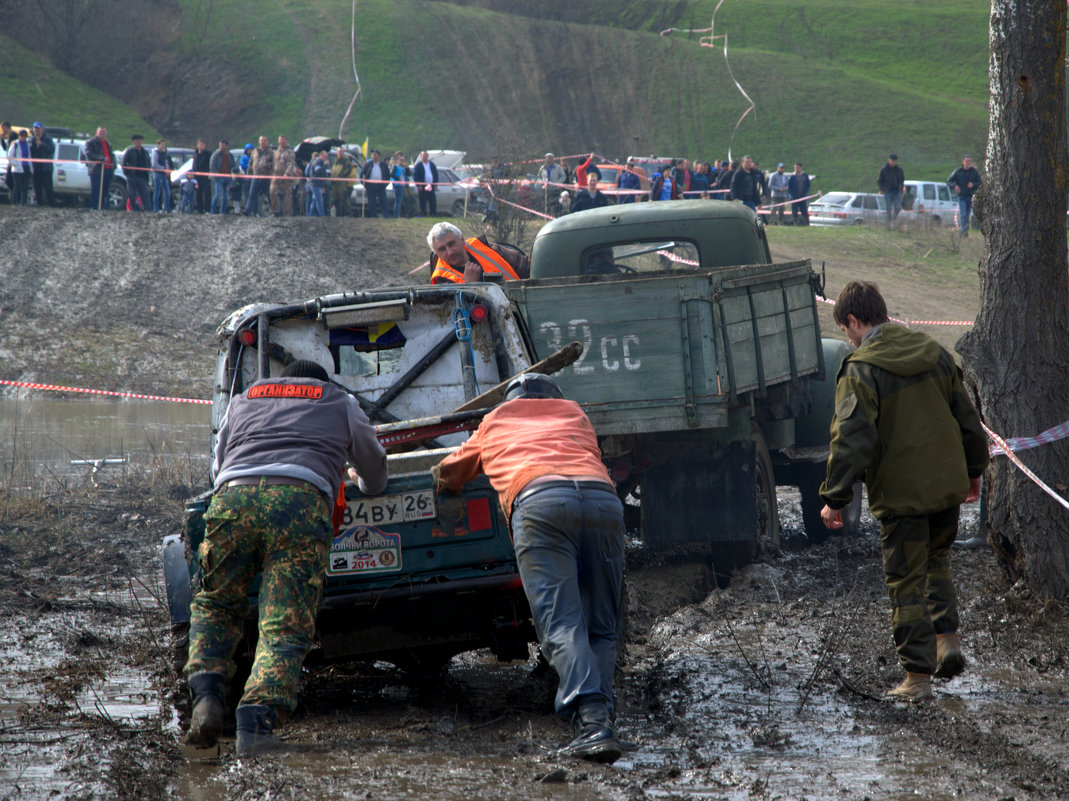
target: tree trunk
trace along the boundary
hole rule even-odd
[[[990,51],[991,110],[984,182],[975,202],[985,240],[985,252],[980,264],[981,305],[975,326],[957,345],[975,388],[981,416],[992,430],[1004,437],[1034,435],[1069,418],[1069,295],[1066,245],[1067,170],[1065,68],[1067,6],[1065,0],[992,0]],[[1042,491],[1002,455],[988,468],[988,540],[1010,578],[1022,578],[1039,595],[1063,599],[1069,597],[1069,512]],[[1069,476],[1069,439],[1020,453],[1021,460],[1064,497]]]

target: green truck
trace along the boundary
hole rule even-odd
[[[313,359],[325,367],[336,385],[355,395],[391,449],[389,484],[381,497],[365,497],[352,485],[345,487],[348,510],[328,556],[327,579],[312,662],[381,658],[410,669],[433,669],[458,652],[487,647],[502,660],[526,657],[534,633],[503,514],[485,477],[471,483],[458,495],[435,495],[428,468],[461,442],[508,378],[527,369],[554,370],[565,395],[580,402],[596,427],[607,464],[644,548],[656,554],[710,557],[720,574],[778,544],[776,483],[799,485],[811,518],[826,458],[833,389],[830,379],[846,345],[821,341],[814,296],[816,278],[807,261],[772,264],[762,224],[746,207],[716,200],[621,205],[569,215],[544,226],[532,246],[532,278],[523,281],[383,289],[325,296],[290,304],[254,304],[234,312],[221,326],[211,430],[218,431],[230,399],[259,377],[275,375],[294,358]],[[183,531],[164,539],[164,568],[178,663],[183,660],[190,601],[200,576],[196,555],[210,492],[189,500]],[[248,656],[255,641],[255,604],[242,653]],[[825,534],[818,518],[805,521],[814,540]]]
[[[763,222],[744,205],[721,201],[695,200],[614,205],[561,217],[540,229],[531,252],[531,279],[503,285],[526,323],[536,358],[573,339],[584,345],[583,356],[557,376],[565,395],[583,404],[599,435],[604,458],[621,492],[639,512],[643,543],[661,548],[684,543],[714,544],[724,566],[752,557],[756,549],[778,546],[776,483],[799,487],[809,539],[821,542],[828,534],[818,518],[821,504],[817,491],[824,474],[836,370],[848,346],[840,340],[822,340],[814,295],[822,288],[808,261],[772,263]],[[856,529],[860,500],[847,513],[847,527]]]

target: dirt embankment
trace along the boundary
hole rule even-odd
[[[83,209],[21,209],[5,206],[0,213],[0,253],[4,253],[0,291],[0,378],[195,397],[209,397],[217,325],[232,311],[254,301],[284,302],[405,282],[407,272],[426,260],[425,225],[412,221],[319,218],[253,219],[229,215],[93,213]]]

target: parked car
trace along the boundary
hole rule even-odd
[[[88,203],[91,192],[91,186],[85,156],[85,147],[86,138],[54,137],[50,131],[68,129],[46,129],[56,145],[55,158],[58,162],[53,165],[53,189],[56,201],[71,204]],[[125,209],[127,197],[126,179],[120,167],[122,152],[116,151],[113,156],[117,165],[110,185],[106,202],[110,209]],[[5,154],[0,157],[0,175],[6,173],[8,159]],[[30,189],[30,202],[34,202],[32,183]]]
[[[958,200],[945,181],[913,180],[906,180],[901,201],[904,213],[924,223],[946,226],[955,225],[958,209]]]
[[[453,169],[438,166],[439,183],[437,187],[437,211],[439,215],[459,217],[464,216],[466,207],[468,213],[483,214],[489,208],[490,198],[488,191],[473,180],[463,180]],[[365,202],[365,195],[363,183],[358,181],[353,189],[350,200],[351,207],[358,216],[362,213]],[[387,199],[387,208],[392,208],[394,186],[392,182],[386,189]],[[416,187],[414,181],[408,184],[414,193]]]
[[[871,193],[843,192],[829,192],[810,204],[809,209],[810,224],[816,226],[835,226],[879,222],[884,219],[886,205],[883,195]]]

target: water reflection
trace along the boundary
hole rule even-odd
[[[121,470],[123,464],[142,464],[177,458],[207,463],[210,431],[210,407],[206,405],[123,399],[93,398],[60,399],[53,397],[30,396],[21,398],[0,398],[0,475],[26,478],[43,473],[62,478],[90,475],[94,470]]]

